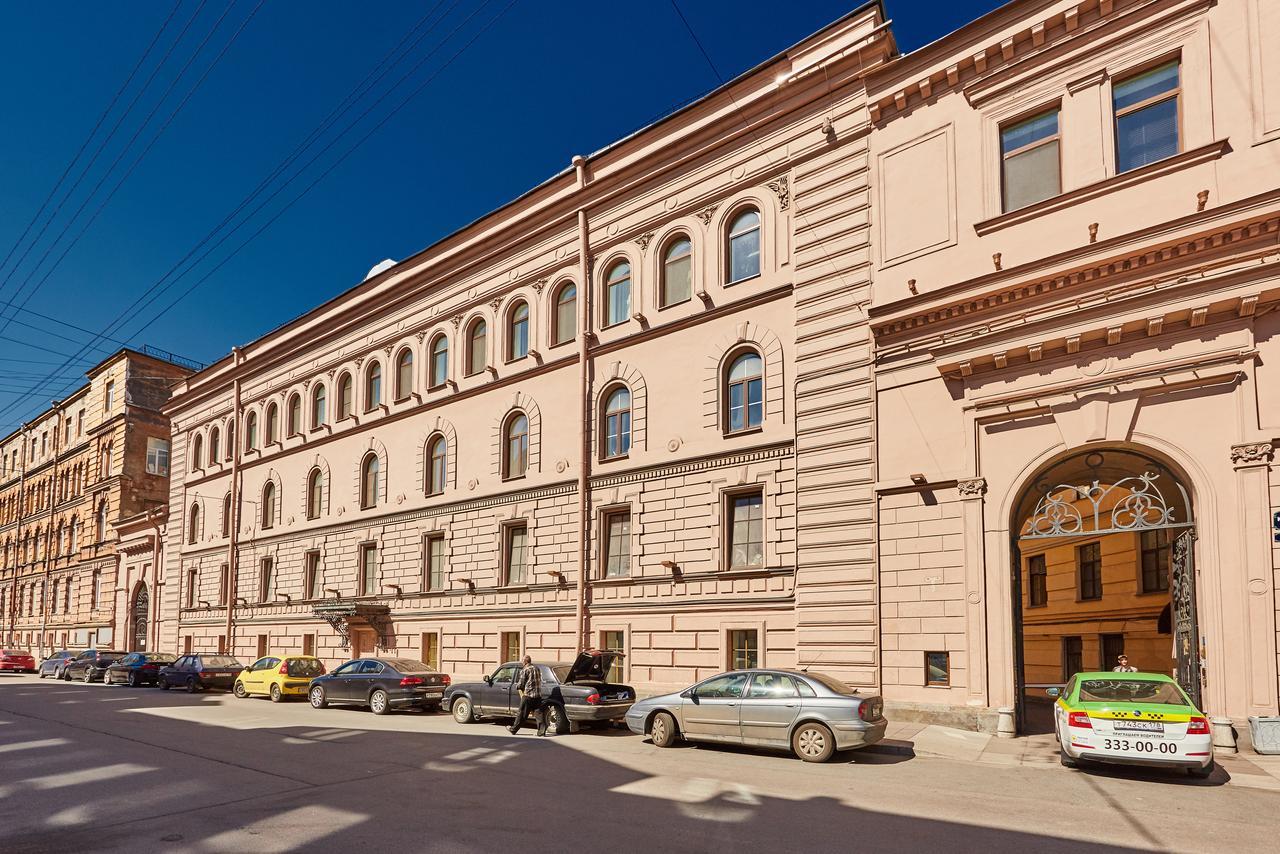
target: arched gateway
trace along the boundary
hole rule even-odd
[[[145,651],[147,647],[147,639],[149,623],[149,592],[145,582],[139,582],[134,594],[130,610],[130,622],[132,627],[131,644],[129,648],[132,651]]]
[[[1024,487],[1014,507],[1012,522],[1014,655],[1020,731],[1031,733],[1052,730],[1051,705],[1044,688],[1063,685],[1075,672],[1113,669],[1122,654],[1140,671],[1171,673],[1199,705],[1202,680],[1196,609],[1194,553],[1195,532],[1192,502],[1183,477],[1152,453],[1128,446],[1072,452],[1046,464]]]

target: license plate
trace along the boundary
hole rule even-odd
[[[1117,731],[1122,731],[1140,733],[1164,733],[1164,724],[1156,721],[1139,721],[1117,720],[1113,722],[1113,728]]]

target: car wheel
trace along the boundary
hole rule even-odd
[[[471,701],[465,697],[457,697],[452,701],[451,708],[451,712],[454,719],[457,723],[464,724],[474,723],[476,719],[474,713]]]
[[[169,690],[171,686],[168,680],[162,677],[157,679],[157,686],[162,690]]]
[[[242,699],[246,698],[248,694],[242,681],[238,680],[234,683],[233,692],[235,697]]]
[[[88,683],[92,683],[92,671],[89,669],[87,667],[83,675],[83,682]],[[104,679],[105,682],[105,676]]]
[[[283,696],[279,684],[272,684],[269,692],[270,700],[275,703],[279,703],[283,701]]]
[[[71,677],[68,671],[64,668],[60,674],[60,678],[64,681],[71,681]]]
[[[806,723],[797,728],[792,737],[792,747],[795,754],[804,761],[818,763],[828,761],[835,752],[834,736],[826,727],[815,723]]]
[[[547,710],[548,720],[548,728],[558,735],[563,735],[571,732],[572,726],[563,706],[559,704],[551,704]]]
[[[128,685],[132,688],[136,688],[141,686],[141,681],[138,674],[135,672],[130,672],[128,679]]]
[[[45,678],[45,674],[43,670],[38,671],[38,678],[42,679]]]
[[[197,692],[199,688],[196,682],[196,678],[192,676],[187,678],[185,685],[186,692],[193,694]]]
[[[1197,779],[1205,779],[1211,776],[1216,769],[1216,763],[1212,758],[1208,765],[1202,768],[1196,767],[1187,769],[1188,775]]]
[[[309,693],[309,701],[311,706],[316,709],[324,709],[328,705],[324,690],[322,686],[314,686]]]
[[[650,730],[651,740],[654,745],[661,748],[666,748],[674,745],[678,736],[677,725],[673,716],[666,712],[659,712],[653,719]]]
[[[390,711],[389,695],[383,690],[377,689],[370,694],[369,702],[370,708],[374,714],[383,715]]]

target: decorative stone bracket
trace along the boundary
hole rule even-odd
[[[1230,454],[1233,465],[1239,467],[1267,464],[1271,462],[1274,448],[1272,443],[1268,442],[1249,443],[1232,446]]]
[[[985,478],[974,478],[972,479],[965,479],[957,481],[957,490],[961,499],[981,499],[985,493],[987,486]]]

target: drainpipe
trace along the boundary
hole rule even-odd
[[[161,545],[163,539],[160,527],[160,520],[167,517],[167,507],[163,505],[148,511],[148,520],[152,526],[154,533],[152,555],[152,576],[150,582],[151,595],[149,605],[151,612],[149,616],[149,649],[158,651],[160,646],[160,608],[162,593],[159,583],[161,563],[163,556]]]
[[[26,514],[25,501],[25,490],[27,459],[28,425],[23,424],[20,429],[21,437],[20,478],[17,496],[17,526],[15,530],[14,555],[14,594],[11,598],[11,628],[16,640],[18,619],[22,612],[18,594],[20,587],[19,583],[23,558],[22,545],[23,522]]]
[[[588,635],[586,598],[587,592],[586,577],[590,567],[590,507],[589,486],[591,457],[590,446],[591,404],[590,400],[591,378],[591,365],[589,359],[589,338],[591,334],[592,292],[588,221],[586,209],[581,207],[577,212],[578,224],[579,283],[579,395],[580,399],[579,440],[580,463],[577,489],[578,495],[578,541],[576,627],[578,648],[583,651],[591,646]],[[576,155],[572,161],[580,190],[587,184],[586,159]]]
[[[235,426],[232,445],[232,465],[230,491],[231,495],[231,518],[229,526],[229,539],[227,564],[228,570],[225,594],[226,602],[225,648],[224,653],[233,655],[234,645],[234,610],[237,586],[237,545],[240,516],[239,511],[239,467],[241,455],[240,449],[243,442],[241,416],[241,387],[239,377],[233,380],[233,405],[232,422]],[[233,348],[233,357],[237,367],[242,361],[243,357],[239,348]]]
[[[52,589],[50,584],[51,570],[51,554],[52,533],[54,518],[54,508],[57,502],[57,486],[59,442],[59,436],[63,427],[62,420],[66,414],[60,411],[59,418],[55,423],[53,442],[54,465],[50,482],[49,501],[50,505],[48,522],[45,533],[46,541],[44,553],[44,563],[43,582],[46,595],[42,597],[41,631],[38,649],[43,650],[44,639],[48,629],[48,619],[50,610],[49,593]],[[54,406],[60,405],[57,401]]]

